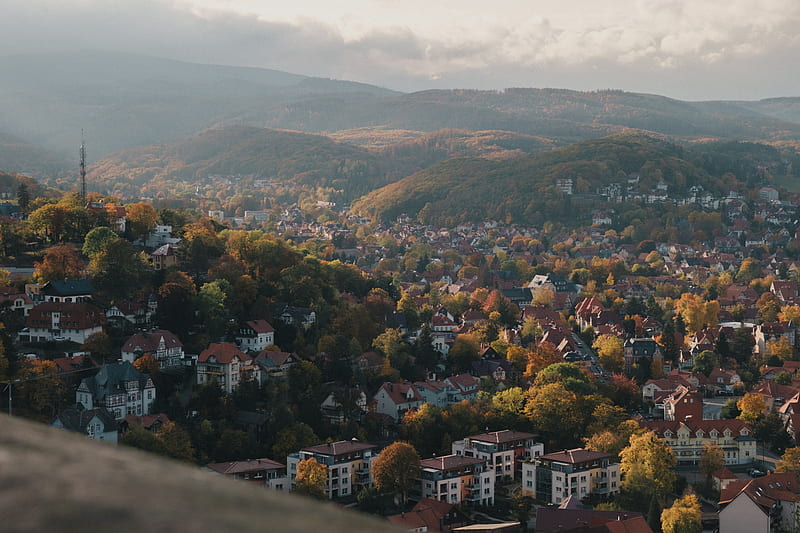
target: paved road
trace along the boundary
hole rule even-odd
[[[704,399],[703,412],[703,419],[719,419],[721,409],[730,399],[734,399],[738,401],[741,397],[719,396],[721,397],[706,398]]]

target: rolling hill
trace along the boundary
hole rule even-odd
[[[588,218],[590,208],[601,204],[595,194],[598,189],[613,183],[624,183],[629,173],[641,176],[636,190],[651,191],[661,179],[670,186],[670,191],[685,192],[695,184],[715,193],[722,193],[731,184],[720,179],[723,174],[735,170],[739,180],[747,180],[764,162],[780,160],[779,151],[769,146],[745,143],[687,148],[642,134],[618,134],[526,156],[497,161],[474,158],[459,158],[443,162],[368,194],[353,204],[353,211],[385,220],[394,218],[402,213],[414,215],[422,222],[450,226],[463,222],[491,219],[520,224],[540,224],[547,220],[571,223]],[[564,195],[555,184],[559,178],[572,178],[575,190],[575,196]]]

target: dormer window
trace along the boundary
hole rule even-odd
[[[664,436],[667,438],[671,438],[672,436],[672,432],[670,430],[666,430],[664,433]]]
[[[724,435],[725,437],[729,437],[731,436],[731,432],[730,430],[726,428],[724,431]]]
[[[718,431],[715,429],[714,429],[710,432],[710,436],[713,438],[717,438],[718,436]]]
[[[704,432],[702,429],[698,429],[696,433],[697,438],[703,438],[704,436]]]
[[[741,432],[739,433],[744,436],[748,436],[749,434],[749,430],[746,428],[742,428]]]

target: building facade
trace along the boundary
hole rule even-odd
[[[423,498],[429,498],[453,504],[484,505],[493,505],[495,494],[495,476],[493,470],[489,468],[485,459],[460,455],[449,455],[436,458],[421,460],[421,481]]]
[[[544,446],[533,434],[508,430],[503,430],[470,436],[452,443],[452,454],[474,457],[486,460],[488,467],[495,473],[496,481],[506,480],[521,477],[521,470],[523,461],[533,459],[540,456],[544,453]]]
[[[378,455],[378,447],[371,444],[354,441],[340,441],[305,448],[287,457],[287,470],[290,481],[293,487],[297,473],[297,465],[304,460],[313,458],[319,463],[327,466],[328,477],[325,491],[330,500],[357,494],[362,488],[372,486],[373,480],[371,469],[372,462]]]
[[[577,448],[543,455],[522,464],[522,490],[541,500],[556,504],[559,504],[569,497],[580,499],[593,495],[606,498],[620,491],[620,473],[619,464],[612,462],[610,454]]]

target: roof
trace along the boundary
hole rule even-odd
[[[512,430],[503,430],[499,431],[491,432],[467,437],[472,441],[477,441],[495,443],[505,443],[523,439],[536,438],[536,435],[530,433],[520,432]]]
[[[742,430],[746,429],[751,436],[753,431],[750,426],[744,422],[738,419],[701,420],[697,419],[689,419],[684,421],[647,421],[643,422],[643,426],[656,433],[659,437],[663,437],[666,430],[676,434],[681,427],[685,427],[692,433],[696,433],[699,429],[705,433],[709,433],[714,430],[723,433],[726,429],[730,430],[732,434],[741,434]]]
[[[726,505],[743,494],[748,497],[765,512],[769,511],[773,504],[779,501],[800,501],[800,486],[796,473],[777,473],[754,479],[731,483],[728,487],[722,490],[720,497],[720,505]]]
[[[86,433],[88,425],[95,416],[100,419],[104,425],[104,431],[109,432],[118,430],[118,426],[113,416],[103,407],[88,410],[83,408],[81,404],[76,405],[78,406],[68,408],[58,414],[55,421],[60,421],[61,425],[68,430],[82,433]]]
[[[249,321],[245,322],[250,328],[258,334],[263,333],[267,333],[276,331],[266,320],[260,319],[257,320]]]
[[[296,358],[298,357],[295,353],[276,351],[271,351],[263,350],[256,356],[256,360],[268,360],[276,366],[280,366],[289,362],[292,357]]]
[[[129,414],[121,420],[129,425],[133,424],[141,426],[148,430],[158,423],[162,425],[165,424],[170,423],[170,420],[166,414],[162,413],[157,413],[157,414],[137,416],[138,415]]]
[[[332,456],[344,455],[360,451],[376,448],[376,445],[354,441],[339,441],[337,442],[329,443],[303,448],[302,451],[323,455],[334,455]]]
[[[426,468],[438,470],[449,470],[477,464],[482,464],[486,462],[485,460],[473,457],[468,457],[456,454],[426,459],[422,460],[420,464],[421,468]]]
[[[206,467],[221,474],[228,475],[265,470],[269,470],[286,469],[285,465],[267,458],[251,459],[242,461],[238,461],[215,463],[208,464]]]
[[[85,330],[103,326],[106,322],[106,315],[96,307],[86,302],[71,303],[61,302],[45,302],[36,306],[31,310],[26,322],[26,327],[52,329],[52,313],[60,313],[60,328],[65,329],[72,329]]]
[[[225,342],[221,343],[212,343],[198,355],[198,362],[206,362],[213,356],[217,362],[224,364],[230,364],[236,356],[241,361],[245,361],[249,359],[249,357],[237,347],[230,343]]]
[[[605,525],[608,531],[623,533],[652,533],[652,529],[648,525],[640,513],[624,511],[604,511],[577,509],[567,509],[539,507],[536,514],[536,533],[550,533],[556,531],[562,531],[566,532],[584,528],[601,526]],[[609,527],[613,523],[614,530]],[[619,527],[624,524],[623,528]]]
[[[425,400],[412,383],[392,383],[386,382],[378,389],[384,391],[395,405],[405,404],[411,402],[421,402]],[[407,396],[410,390],[411,394],[411,398]]]
[[[40,293],[45,295],[60,296],[73,296],[88,295],[94,293],[95,289],[90,279],[82,279],[78,280],[51,281],[45,284],[41,289]]]
[[[138,382],[140,390],[144,389],[149,380],[147,376],[138,371],[131,363],[127,362],[118,363],[103,365],[95,376],[82,379],[80,387],[86,387],[94,398],[99,401],[103,401],[108,394],[116,394],[125,392],[125,383],[133,381]]]
[[[167,348],[177,348],[183,346],[181,342],[176,335],[167,330],[156,329],[154,330],[136,333],[127,340],[122,347],[122,352],[134,352],[138,351],[145,352],[153,352],[157,350],[162,338]]]
[[[540,459],[574,464],[597,460],[611,457],[611,455],[606,453],[589,450],[581,448],[576,448],[574,449],[564,450],[547,454],[540,456]]]

